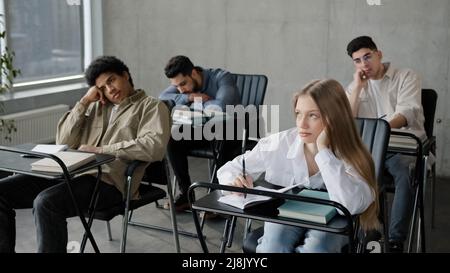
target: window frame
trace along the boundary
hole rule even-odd
[[[103,54],[103,41],[102,18],[102,0],[78,0],[83,3],[82,15],[83,23],[82,35],[83,43],[83,55],[84,70],[88,66],[95,57]],[[72,90],[74,83],[84,83],[84,73],[61,77],[50,77],[46,79],[22,82],[13,84],[13,90],[8,94],[3,94],[4,101],[6,100],[13,99],[16,95],[20,94],[20,97],[29,97],[54,93],[56,89],[60,92],[68,91]],[[5,0],[0,0],[0,14],[5,14]],[[3,17],[0,24],[1,29],[8,29],[7,20]],[[0,51],[3,52],[8,43],[8,39],[5,39],[5,43],[1,45]],[[48,92],[44,91],[49,88]]]

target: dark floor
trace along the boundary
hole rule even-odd
[[[436,206],[435,227],[431,229],[430,216],[431,211],[430,200],[430,182],[427,186],[425,206],[426,220],[426,240],[427,252],[450,252],[450,181],[443,179],[438,179],[436,185]],[[128,234],[127,252],[143,252],[147,253],[162,252],[175,252],[172,234],[135,227],[130,227]],[[17,237],[16,252],[36,252],[35,229],[31,210],[18,210],[16,219],[17,231]],[[107,240],[105,223],[100,221],[94,221],[92,230],[101,252],[119,252],[120,245],[121,217],[117,217],[110,222],[113,236],[112,242]],[[170,218],[168,210],[158,209],[151,204],[136,211],[133,219],[159,225],[170,226]],[[224,219],[220,218],[207,221],[205,232],[207,236],[207,242],[211,252],[218,252]],[[68,219],[69,241],[68,249],[76,251],[82,236],[83,229],[78,218]],[[198,159],[191,159],[191,173],[193,180],[207,181],[207,169],[206,160]],[[190,253],[201,252],[201,248],[197,239],[180,236],[181,251]],[[191,213],[182,213],[177,215],[179,229],[191,232],[195,231]],[[238,220],[237,229],[233,246],[226,252],[241,252],[243,220]],[[92,252],[92,249],[88,243],[87,252]]]

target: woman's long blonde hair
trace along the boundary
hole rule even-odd
[[[360,219],[361,226],[364,230],[375,229],[379,229],[378,212],[379,208],[378,195],[378,189],[375,174],[375,168],[371,155],[363,143],[356,128],[355,122],[348,99],[341,84],[335,80],[331,79],[326,79],[322,80],[315,80],[306,85],[305,87],[294,95],[294,110],[299,96],[310,96],[316,103],[321,113],[325,128],[329,141],[331,150],[335,156],[343,160],[354,167],[359,174],[367,183],[374,193],[375,201],[361,214]]]

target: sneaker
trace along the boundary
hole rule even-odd
[[[389,252],[392,253],[403,253],[403,242],[394,240],[389,240]]]
[[[183,212],[189,209],[190,209],[190,204],[189,206],[188,198],[187,194],[181,194],[176,197],[174,203],[176,213],[177,212]]]

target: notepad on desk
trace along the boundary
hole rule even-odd
[[[278,216],[283,217],[314,222],[319,223],[326,224],[335,216],[337,212],[335,208],[336,207],[319,204],[308,202],[299,201],[291,200],[287,200],[284,204],[278,208],[279,212]],[[298,193],[299,196],[308,197],[326,200],[329,200],[329,196],[327,192],[325,192],[314,190],[304,189]]]
[[[61,151],[53,154],[63,161],[67,168],[69,172],[74,170],[96,159],[96,155],[94,153],[90,153],[67,151]],[[34,171],[46,172],[59,173],[63,173],[61,166],[54,160],[49,158],[45,158],[32,163],[31,164],[31,170]]]
[[[245,209],[267,201],[271,199],[271,197],[262,195],[248,194],[244,198],[244,195],[232,194],[226,194],[218,199],[218,201],[240,209]],[[291,186],[290,186],[276,190],[277,189],[272,189],[260,186],[255,187],[252,189],[267,191],[283,193],[296,187],[300,186],[302,184],[296,184]]]
[[[172,118],[174,122],[174,123],[183,124],[202,124],[206,122],[210,117],[208,116],[204,113],[200,111],[182,110],[178,109],[173,112]]]
[[[180,109],[176,109],[173,113],[172,118],[175,124],[203,124],[207,122],[209,120],[213,118],[223,119],[226,117],[226,113],[224,112],[211,109],[205,109],[202,111],[194,110]]]
[[[43,144],[37,144],[31,151],[45,153],[50,154],[54,154],[60,151],[64,151],[68,149],[68,145],[61,145]]]

